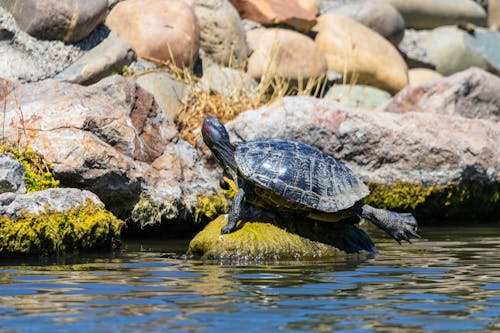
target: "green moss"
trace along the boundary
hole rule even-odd
[[[479,217],[484,218],[498,213],[500,209],[500,185],[496,183],[494,184],[486,185],[476,182],[455,183],[442,186],[435,185],[429,186],[423,186],[423,184],[403,182],[396,182],[390,185],[380,184],[369,184],[371,193],[365,200],[366,203],[376,207],[400,211],[408,211],[420,216],[439,218],[445,217],[466,219]]]
[[[314,258],[319,258],[332,257],[342,253],[334,247],[326,244],[310,240],[295,234],[290,233],[283,229],[269,223],[253,222],[246,222],[237,231],[224,235],[219,234],[221,229],[227,222],[225,214],[224,215],[219,217],[210,223],[200,232],[193,238],[189,245],[189,253],[201,256],[204,259],[227,259],[250,260],[283,259]]]
[[[132,220],[140,225],[141,229],[147,226],[157,226],[161,224],[162,218],[169,219],[175,218],[178,214],[178,210],[175,198],[170,201],[166,200],[162,201],[156,201],[149,195],[145,194],[141,194],[140,198],[133,208],[131,215]]]
[[[89,201],[85,206],[74,208],[64,213],[54,212],[47,212],[39,215],[27,214],[20,218],[12,219],[5,217],[0,217],[0,254],[43,255],[61,254],[78,251],[87,251],[101,249],[113,249],[119,245],[120,230],[125,223],[118,219],[111,213]]]
[[[194,214],[194,218],[196,223],[205,223],[209,221],[213,220],[220,215],[228,212],[229,206],[228,201],[224,195],[220,194],[215,194],[208,196],[201,196],[201,195],[197,197],[197,202]]]
[[[8,147],[1,147],[0,151],[12,157],[24,166],[26,170],[25,179],[26,188],[28,193],[58,187],[59,181],[54,179],[53,174],[53,170],[49,163],[44,160],[42,155],[33,150],[32,148],[28,147],[22,150],[18,148]]]

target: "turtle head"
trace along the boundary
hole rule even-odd
[[[208,146],[219,163],[224,169],[226,173],[236,180],[236,172],[237,168],[235,159],[233,146],[231,145],[229,135],[225,127],[217,117],[207,116],[204,121],[201,130],[204,142]]]

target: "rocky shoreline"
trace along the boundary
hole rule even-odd
[[[220,247],[215,234],[205,234],[222,221],[217,217],[227,212],[230,203],[218,184],[222,172],[199,137],[199,122],[205,111],[225,119],[233,141],[263,138],[294,138],[314,146],[344,162],[368,185],[372,193],[365,201],[375,206],[415,214],[420,225],[494,220],[500,218],[500,111],[500,2],[491,0],[481,5],[471,0],[461,0],[446,8],[447,1],[345,0],[298,1],[244,0],[189,0],[61,1],[0,1],[0,98],[2,146],[35,150],[50,164],[59,188],[25,194],[17,165],[12,159],[2,164],[0,186],[0,254],[57,254],[118,246],[119,235],[142,237],[160,234],[166,238],[191,235],[208,225],[190,251],[210,258],[235,255],[231,248],[248,242],[246,236],[227,242],[228,248]],[[296,248],[274,249],[257,238],[253,247],[236,255],[259,257],[255,252],[260,243],[270,256],[293,257],[335,255],[339,247],[314,244],[306,237],[296,240]],[[57,237],[42,238],[40,231],[48,229],[32,222],[36,215],[52,214],[60,226],[61,216],[81,216],[81,211],[88,213],[77,236],[65,233],[64,228],[78,228],[66,221]],[[73,205],[61,209],[49,199],[54,197]],[[45,209],[31,212],[28,201]],[[11,226],[17,224],[27,230],[24,235]],[[189,111],[181,123],[178,110]],[[11,211],[25,211],[23,216],[9,215]],[[14,173],[17,181],[4,180]],[[239,111],[228,111],[241,104]],[[244,105],[245,98],[254,100]]]

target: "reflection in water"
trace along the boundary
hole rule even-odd
[[[187,331],[220,332],[233,330],[244,331],[329,331],[359,332],[467,331],[486,332],[500,329],[500,229],[496,227],[473,228],[443,228],[422,230],[424,238],[414,244],[400,247],[392,241],[378,240],[379,254],[371,257],[351,256],[322,261],[230,265],[189,260],[173,254],[162,244],[148,243],[147,247],[129,242],[122,253],[103,257],[68,258],[62,262],[32,263],[0,261],[0,330],[30,332],[55,331],[149,331]],[[180,244],[177,249],[184,249],[186,244]]]

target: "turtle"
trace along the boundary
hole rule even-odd
[[[265,139],[239,142],[232,144],[227,130],[217,117],[206,116],[201,129],[203,139],[224,172],[224,177],[237,185],[237,191],[228,214],[228,223],[220,229],[223,235],[237,230],[237,223],[242,217],[245,206],[252,205],[280,212],[294,213],[312,220],[328,222],[342,222],[354,216],[368,220],[383,230],[400,244],[403,240],[411,243],[411,238],[420,238],[417,232],[417,221],[411,213],[400,213],[372,207],[362,201],[370,192],[368,188],[349,168],[333,157],[317,149],[302,142],[290,139]]]

